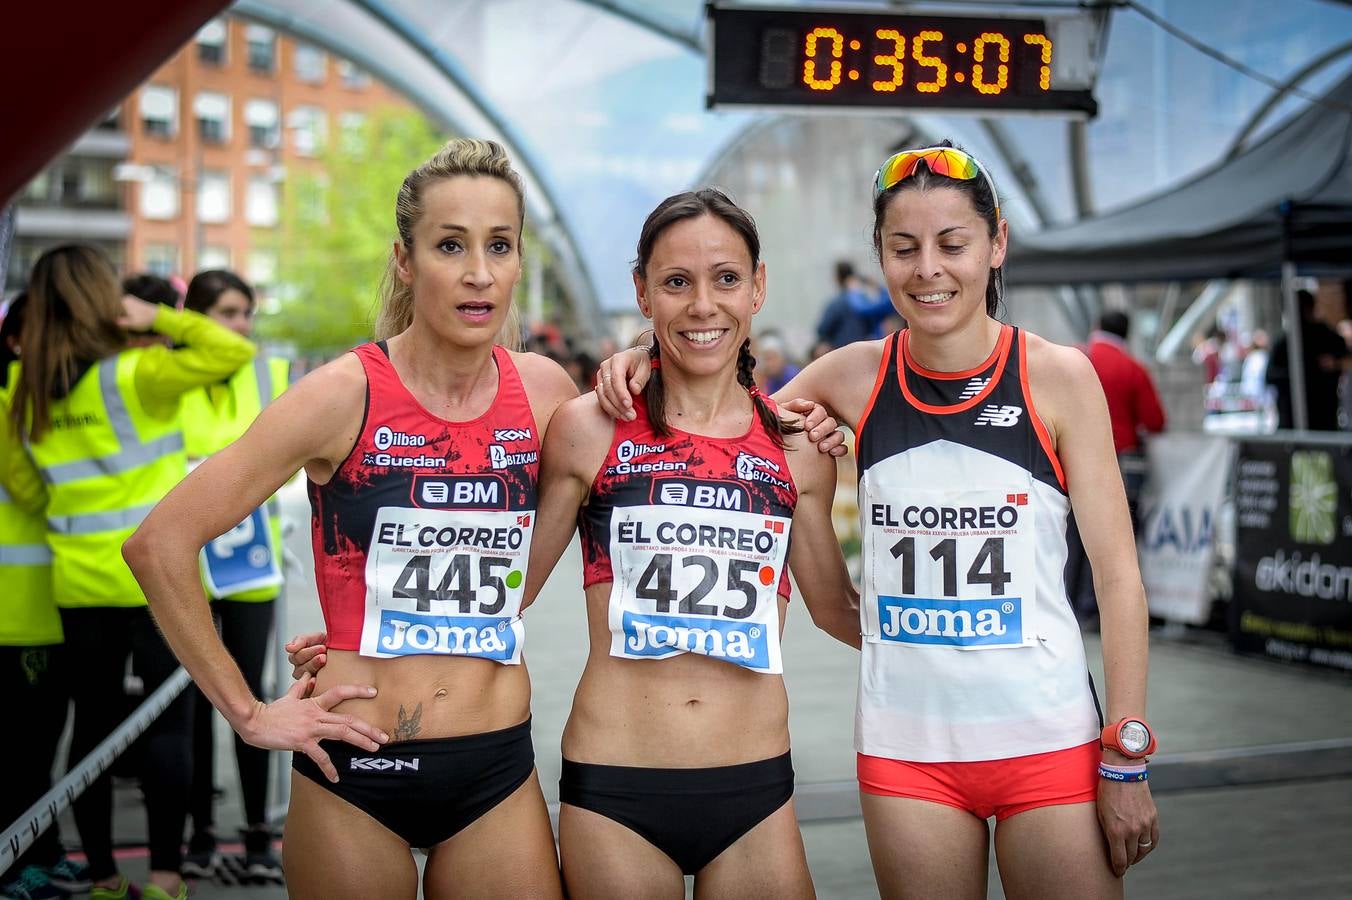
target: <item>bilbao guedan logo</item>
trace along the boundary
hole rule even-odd
[[[1292,539],[1302,543],[1327,545],[1333,543],[1336,535],[1338,486],[1334,474],[1332,457],[1324,450],[1302,450],[1293,452],[1290,465],[1289,510],[1289,526]]]

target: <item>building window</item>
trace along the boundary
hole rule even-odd
[[[338,59],[337,64],[337,70],[342,84],[345,88],[354,89],[363,89],[369,85],[370,77],[368,73],[351,61],[346,59]]]
[[[160,167],[150,167],[140,187],[140,202],[141,214],[148,219],[171,219],[177,216],[179,211],[179,188],[177,176],[171,169]]]
[[[293,146],[296,152],[303,156],[314,156],[319,152],[327,137],[327,119],[323,109],[311,106],[299,106],[288,114],[288,124],[293,131]]]
[[[231,189],[229,173],[224,171],[204,171],[198,184],[197,207],[197,214],[200,221],[211,223],[221,223],[229,221],[231,213]]]
[[[218,67],[224,65],[226,61],[227,37],[228,33],[226,22],[220,18],[213,18],[200,28],[196,36],[197,55],[200,62],[204,64]]]
[[[161,277],[168,278],[179,270],[177,245],[169,244],[152,243],[145,246],[145,270]]]
[[[249,131],[249,145],[255,148],[270,149],[277,146],[279,133],[279,116],[277,104],[270,100],[250,99],[245,103],[244,116],[246,125]]]
[[[299,80],[311,83],[319,83],[324,80],[326,72],[326,53],[315,46],[298,41],[295,47],[294,62],[295,74]]]
[[[366,115],[360,112],[348,111],[340,114],[338,119],[339,133],[339,143],[345,153],[352,155],[360,155],[364,149],[365,139],[364,130],[366,122]]]
[[[198,270],[219,269],[229,269],[231,256],[229,247],[223,246],[206,245],[201,248],[198,258]]]
[[[275,69],[276,39],[275,32],[270,28],[258,25],[248,25],[245,31],[249,69],[258,74],[271,74]]]
[[[249,181],[246,198],[246,220],[252,226],[271,227],[278,223],[278,186],[272,179],[266,176],[252,176]]]
[[[197,94],[194,101],[194,111],[200,139],[205,143],[218,144],[228,142],[230,135],[230,98],[223,94],[203,92]]]
[[[246,276],[248,280],[257,290],[262,291],[274,284],[277,276],[278,258],[275,251],[256,249],[250,251],[248,255]]]
[[[114,177],[114,161],[105,159],[68,159],[64,173],[62,193],[66,204],[87,207],[116,208],[118,204],[118,190]]]
[[[177,129],[177,91],[172,87],[149,85],[142,90],[139,103],[143,131],[146,135],[165,138],[173,137]]]
[[[20,202],[26,205],[31,204],[45,205],[51,200],[52,176],[52,168],[43,170],[30,181],[21,194]]]

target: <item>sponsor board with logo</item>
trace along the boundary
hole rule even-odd
[[[1241,440],[1235,465],[1236,541],[1233,600],[1230,605],[1230,633],[1237,650],[1352,671],[1352,442],[1272,440]]]
[[[200,556],[204,583],[209,594],[214,597],[224,597],[260,588],[281,585],[282,579],[278,553],[264,508],[259,507],[238,525],[208,543],[202,550]]]
[[[377,516],[367,557],[367,594],[360,648],[362,655],[384,658],[420,654],[474,656],[512,664],[519,663],[524,634],[520,611],[534,518],[532,511],[383,507]],[[457,489],[467,494],[469,502],[492,503],[482,480],[428,479],[416,487],[433,501],[454,499]]]
[[[745,511],[744,488],[731,483],[664,478],[654,488],[654,504],[616,508],[611,525],[610,548],[614,577],[610,600],[611,656],[633,659],[663,658],[680,653],[698,653],[766,674],[782,674],[779,640],[779,608],[776,592],[788,557],[789,519]]]
[[[1140,506],[1140,531],[1136,539],[1140,568],[1151,615],[1169,620],[1195,624],[1205,624],[1211,611],[1210,578],[1215,552],[1215,526],[1230,475],[1233,444],[1224,437],[1211,434],[1165,434],[1152,438],[1147,449],[1149,479]]]
[[[872,643],[979,650],[1029,646],[1036,642],[1034,595],[1035,522],[1027,488],[1013,492],[1003,489],[930,490],[862,484],[865,564],[871,568],[873,593],[861,599],[864,638]]]

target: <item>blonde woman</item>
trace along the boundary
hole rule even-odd
[[[540,438],[558,405],[577,391],[557,363],[499,345],[522,269],[523,189],[502,148],[492,141],[452,140],[404,180],[394,209],[397,232],[384,285],[376,342],[365,345],[306,376],[264,411],[243,437],[204,463],[151,514],[125,550],[171,646],[207,696],[245,740],[257,746],[296,751],[282,865],[292,897],[416,897],[420,886],[411,847],[429,850],[422,885],[426,897],[560,897],[557,860],[530,739],[530,683],[522,657],[521,602],[535,503]],[[319,676],[304,675],[285,697],[268,705],[256,698],[215,632],[196,567],[199,548],[259,506],[300,468],[309,479],[317,582],[327,630]]]

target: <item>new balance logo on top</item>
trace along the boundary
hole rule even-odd
[[[1016,425],[1024,409],[1016,406],[990,404],[984,407],[973,424],[980,426],[1010,427]]]
[[[421,758],[415,758],[411,760],[391,759],[378,757],[364,758],[350,758],[350,770],[371,771],[384,771],[388,770],[399,771],[406,769],[418,771]]]
[[[985,378],[976,377],[970,380],[962,392],[959,397],[959,401],[969,400],[977,395],[986,387],[989,382],[989,377]]]

